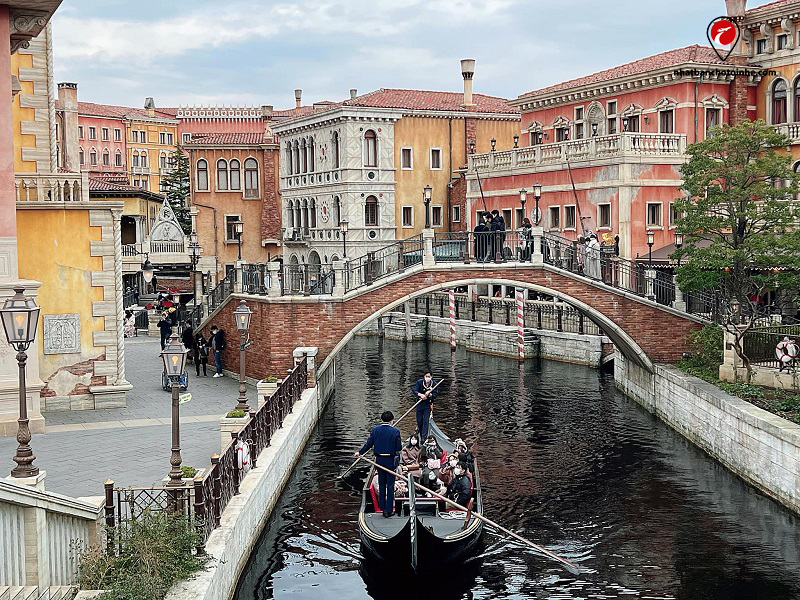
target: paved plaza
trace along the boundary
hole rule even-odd
[[[162,367],[158,338],[142,336],[125,340],[126,378],[135,387],[127,393],[127,408],[45,413],[47,433],[33,436],[31,443],[39,468],[47,472],[46,489],[75,497],[103,495],[103,482],[110,478],[119,486],[145,487],[159,484],[170,468],[171,428],[171,395],[160,387]],[[212,378],[214,370],[210,365],[207,377],[196,378],[193,365],[187,365],[190,375],[189,390],[193,399],[181,405],[181,443],[183,464],[198,468],[210,466],[210,456],[220,451],[219,418],[234,407],[238,396],[238,382],[228,377]],[[0,453],[7,458],[7,472],[15,465],[12,460],[17,444],[14,437],[1,437]],[[254,404],[256,400],[255,388],[248,386],[248,400]]]

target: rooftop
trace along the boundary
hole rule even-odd
[[[89,193],[96,192],[124,193],[128,194],[135,193],[145,196],[148,196],[163,199],[163,197],[150,191],[144,190],[140,187],[130,185],[119,180],[110,178],[94,177],[89,177]]]
[[[641,74],[656,70],[687,63],[716,64],[723,64],[712,48],[698,45],[693,45],[654,55],[589,75],[559,83],[548,87],[526,93],[519,96],[519,99],[540,96],[559,91],[608,81],[623,77]]]
[[[776,8],[780,6],[791,4],[797,4],[797,0],[776,0],[776,1],[760,6],[752,8],[746,11],[746,15],[749,16],[759,12],[766,9],[771,9]]]
[[[470,112],[504,114],[511,114],[519,112],[516,108],[509,106],[506,99],[480,94],[473,94],[473,101],[476,107],[464,107],[464,92],[447,92],[420,90],[382,88],[332,106],[349,106],[387,108],[457,112]],[[333,107],[324,107],[328,110]]]
[[[143,109],[87,102],[78,102],[78,109],[79,115],[95,116],[121,119],[128,116],[148,118],[147,111]],[[170,108],[163,109],[155,109],[155,118],[174,119],[178,109]]]
[[[263,132],[239,132],[235,133],[202,133],[192,134],[191,140],[183,144],[185,147],[196,146],[219,145],[252,145],[269,144],[274,143],[274,137],[268,136]]]

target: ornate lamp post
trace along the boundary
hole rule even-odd
[[[19,368],[19,414],[17,440],[19,444],[15,455],[13,459],[18,465],[11,470],[12,477],[23,478],[38,476],[39,468],[33,465],[35,457],[29,444],[31,437],[27,412],[26,389],[26,372],[27,350],[35,338],[40,310],[33,298],[24,296],[24,288],[15,288],[15,295],[5,301],[4,306],[0,311],[3,326],[8,343],[17,351],[17,360]]]
[[[431,199],[432,189],[430,185],[426,185],[423,191],[423,199],[425,206],[425,228],[428,229],[430,228],[430,205]]]
[[[339,223],[339,229],[342,234],[343,242],[343,259],[346,259],[346,238],[349,226],[348,220],[341,220]]]
[[[525,205],[527,198],[527,190],[523,188],[519,190],[519,195],[522,211],[522,220],[523,222],[526,216],[525,211]],[[519,226],[522,226],[522,223],[519,223]]]
[[[520,137],[519,134],[515,134],[513,137],[514,143],[514,147],[515,149],[518,148],[518,145]]]
[[[202,250],[201,246],[197,242],[197,233],[193,230],[189,235],[189,255],[191,263],[193,278],[193,286],[194,290],[195,306],[198,306],[202,293],[202,289],[198,294],[198,278],[200,274],[196,267],[199,261]]]
[[[169,472],[168,486],[183,485],[181,467],[181,450],[180,395],[181,377],[186,366],[186,349],[183,345],[177,333],[173,333],[168,340],[161,353],[161,357],[164,362],[164,367],[172,387],[172,455],[169,460],[172,467]]]
[[[677,250],[681,250],[684,240],[684,234],[679,232],[675,232],[675,245]],[[677,267],[680,268],[680,264],[681,258],[679,254],[678,259]]]
[[[542,186],[537,182],[533,187],[534,196],[535,202],[535,213],[534,217],[535,225],[538,226],[540,222],[540,216],[539,203],[541,196],[541,190]]]
[[[648,248],[649,248],[648,255],[648,268],[652,270],[652,248],[654,244],[654,232],[651,230],[647,230],[646,236]]]
[[[152,282],[155,270],[153,265],[149,260],[149,255],[146,255],[145,262],[142,264],[141,269],[143,279],[148,289],[151,282]]]
[[[240,334],[240,363],[239,386],[239,393],[238,402],[235,408],[237,410],[241,410],[247,413],[249,409],[246,396],[245,365],[246,367],[245,351],[248,344],[246,338],[251,321],[252,313],[244,300],[240,300],[238,307],[233,312],[237,328]]]
[[[497,139],[493,138],[490,140],[491,146],[491,152],[495,152],[496,148],[496,140]]]
[[[238,260],[241,261],[242,259],[242,241],[243,227],[243,223],[240,219],[236,219],[238,220],[231,222],[234,228],[234,232],[238,243]]]

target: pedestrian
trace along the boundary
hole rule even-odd
[[[532,225],[528,218],[524,218],[522,225],[519,230],[520,260],[524,262],[531,260],[533,242]]]
[[[420,439],[426,440],[428,436],[429,421],[433,403],[439,394],[438,389],[434,387],[432,376],[430,372],[425,372],[424,377],[416,381],[413,391],[415,397],[415,401],[419,401],[416,410],[416,417]]]
[[[124,337],[128,338],[136,336],[135,317],[133,311],[127,309],[125,312],[125,316],[123,329]]]
[[[586,262],[587,264],[588,275],[593,278],[598,279],[600,278],[600,246],[596,234],[592,233],[589,237],[587,248]]]
[[[189,364],[192,364],[195,356],[194,352],[195,346],[194,337],[194,333],[191,321],[187,319],[182,334],[182,341],[187,351],[187,355]]]
[[[384,468],[394,471],[399,464],[399,456],[402,446],[400,431],[393,425],[394,417],[392,411],[384,411],[381,416],[382,424],[372,428],[367,441],[359,451],[354,453],[354,457],[358,458],[372,448],[375,455],[375,462]],[[378,500],[379,508],[386,519],[394,515],[394,495],[395,475],[378,468],[378,479],[379,487]]]
[[[163,351],[165,347],[167,339],[169,338],[172,333],[172,328],[173,324],[171,319],[166,312],[161,312],[161,319],[158,321],[157,326],[160,330],[161,344],[161,350]]]
[[[207,367],[209,355],[209,347],[207,341],[201,332],[195,336],[194,344],[195,352],[195,361],[196,373],[199,378],[200,374],[200,370],[202,365],[203,376],[207,376]]]
[[[496,209],[491,212],[491,229],[494,235],[494,252],[493,256],[494,260],[497,260],[497,253],[501,253],[501,260],[505,260],[504,247],[505,249],[505,232],[506,228],[504,219],[497,209]]]
[[[489,252],[490,242],[489,238],[491,234],[489,229],[486,225],[485,219],[482,216],[474,229],[474,256],[478,262],[485,262]]]
[[[225,346],[225,340],[224,331],[220,329],[215,325],[210,328],[211,335],[209,343],[215,361],[216,371],[214,378],[223,377],[224,375],[222,369],[221,353]]]

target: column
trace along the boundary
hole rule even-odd
[[[332,292],[332,296],[335,298],[340,298],[344,296],[345,292],[345,261],[333,261],[333,266],[335,283]]]
[[[277,262],[269,262],[266,264],[269,280],[269,284],[267,292],[268,297],[280,297],[281,293],[280,270],[281,264]]]
[[[423,260],[423,266],[431,266],[435,264],[435,260],[433,252],[433,242],[435,234],[433,229],[423,229],[422,235],[424,247]]]
[[[656,273],[654,269],[646,269],[645,272],[646,297],[651,300],[655,300],[655,288],[654,284],[656,276]]]
[[[539,265],[543,264],[542,243],[544,232],[543,226],[536,226],[532,228],[532,243],[533,245],[531,259],[531,263],[535,265]]]
[[[672,307],[677,310],[684,311],[684,313],[687,309],[682,290],[680,288],[677,281],[677,277],[673,274],[673,282],[675,293],[675,297],[673,302]]]
[[[407,342],[412,341],[411,324],[411,315],[410,302],[404,302],[405,320],[405,337]]]

